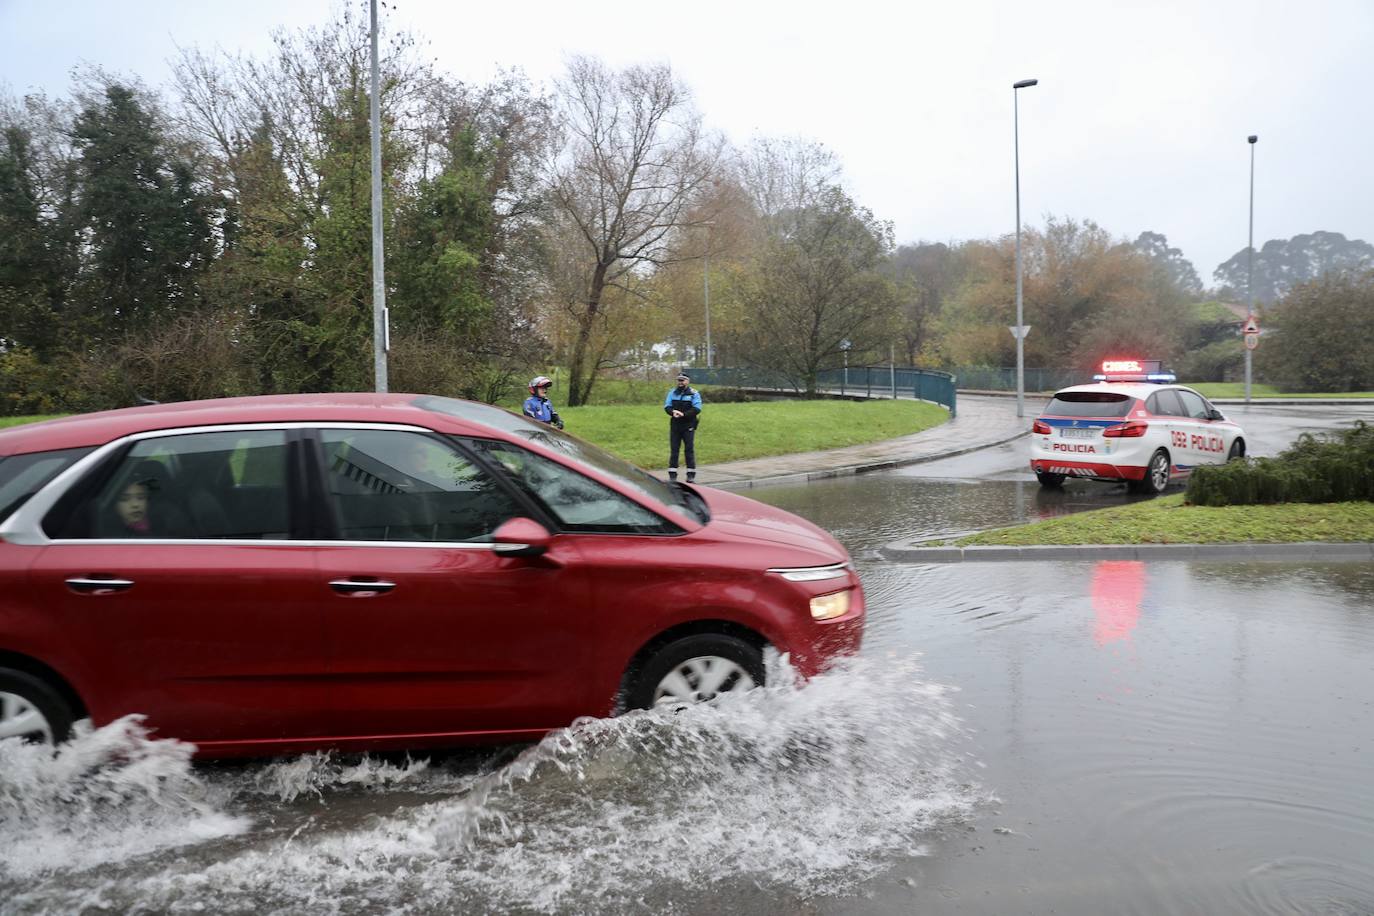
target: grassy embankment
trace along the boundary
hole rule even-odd
[[[1210,507],[1185,505],[1183,493],[1120,506],[1074,514],[1016,527],[985,531],[947,542],[959,546],[1021,546],[1044,545],[1233,543],[1352,542],[1374,541],[1374,502],[1312,503]]]
[[[700,465],[862,444],[908,435],[937,425],[948,420],[948,411],[935,405],[907,400],[859,402],[837,400],[712,403],[709,387],[702,391],[706,403],[697,440],[697,460]],[[643,468],[660,469],[667,465],[668,421],[661,407],[671,383],[609,381],[598,381],[590,406],[564,408],[557,388],[553,393],[553,401],[566,423],[567,431],[596,444]],[[52,418],[32,415],[28,417],[0,417],[0,427]],[[516,398],[500,405],[518,412],[524,398]]]
[[[947,421],[948,411],[936,405],[908,400],[856,402],[837,400],[712,403],[712,388],[703,386],[704,410],[696,441],[697,462],[702,465],[870,443],[918,432]],[[667,464],[668,422],[661,405],[672,383],[612,381],[598,381],[590,405],[573,408],[564,407],[557,387],[551,397],[570,432],[647,469],[661,469]],[[522,399],[501,405],[519,411]]]

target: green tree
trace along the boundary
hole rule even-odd
[[[6,348],[18,346],[32,347],[40,357],[46,357],[53,349],[60,335],[60,312],[64,297],[66,275],[56,255],[66,247],[54,235],[53,221],[43,219],[44,200],[35,175],[34,153],[31,136],[25,128],[11,122],[0,135],[0,252],[0,344]]]
[[[1256,355],[1257,369],[1282,389],[1303,392],[1338,392],[1374,390],[1374,270],[1328,274],[1296,285],[1268,314],[1267,329]]]
[[[754,364],[780,371],[810,395],[816,393],[818,372],[841,364],[846,341],[858,353],[881,351],[892,338],[898,319],[893,287],[877,270],[891,247],[891,227],[854,202],[841,188],[831,187],[817,194],[814,205],[783,212],[772,218],[769,239],[751,271],[743,278],[740,294],[752,319],[737,348]]]
[[[1150,258],[1158,270],[1162,272],[1165,282],[1171,284],[1183,295],[1194,298],[1202,294],[1202,283],[1193,264],[1184,257],[1180,249],[1170,247],[1166,236],[1146,230],[1140,234],[1132,245],[1135,249]]]
[[[1261,304],[1271,304],[1284,297],[1288,291],[1298,284],[1330,274],[1367,269],[1374,265],[1374,246],[1360,239],[1348,239],[1340,232],[1318,231],[1310,234],[1300,234],[1288,240],[1268,240],[1253,256],[1253,279],[1255,301]],[[1251,265],[1250,248],[1241,250],[1216,268],[1213,278],[1222,286],[1224,295],[1243,300],[1248,294]]]
[[[88,103],[73,124],[73,139],[80,156],[80,218],[88,249],[75,292],[84,309],[87,326],[95,337],[110,342],[126,333],[142,331],[180,309],[194,306],[198,300],[196,278],[214,252],[210,207],[192,163],[170,151],[155,113],[141,102],[135,89],[114,82],[105,87],[103,99]]]

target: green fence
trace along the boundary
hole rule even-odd
[[[860,366],[820,371],[817,378],[817,389],[827,393],[851,394],[869,397],[911,397],[947,406],[953,418],[957,411],[956,377],[947,372],[883,366]],[[688,370],[695,384],[732,386],[741,388],[784,391],[800,393],[803,388],[797,380],[783,373],[765,369],[745,368],[720,368],[706,369],[698,367]]]

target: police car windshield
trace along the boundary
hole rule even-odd
[[[1045,410],[1045,415],[1068,417],[1084,417],[1107,418],[1126,417],[1135,398],[1127,395],[1113,392],[1084,391],[1072,392],[1059,392]]]

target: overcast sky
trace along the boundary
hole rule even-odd
[[[1214,267],[1246,245],[1249,167],[1246,135],[1256,133],[1255,235],[1257,243],[1322,229],[1374,242],[1374,0],[1188,0],[1184,2],[963,2],[698,0],[693,3],[594,4],[543,0],[472,4],[440,0],[401,0],[382,16],[428,40],[439,66],[467,82],[487,81],[499,67],[518,67],[540,82],[558,75],[569,53],[595,54],[614,65],[667,61],[687,84],[707,122],[741,145],[754,135],[801,135],[822,142],[840,156],[848,185],[860,202],[894,224],[898,242],[991,237],[1014,231],[1012,81],[1037,77],[1041,85],[1020,92],[1021,189],[1024,224],[1040,225],[1048,214],[1093,219],[1119,237],[1156,230],[1183,251],[1209,285]],[[0,0],[0,83],[10,92],[66,93],[71,69],[84,61],[164,86],[177,45],[265,54],[273,27],[296,28],[326,21],[336,0]]]

